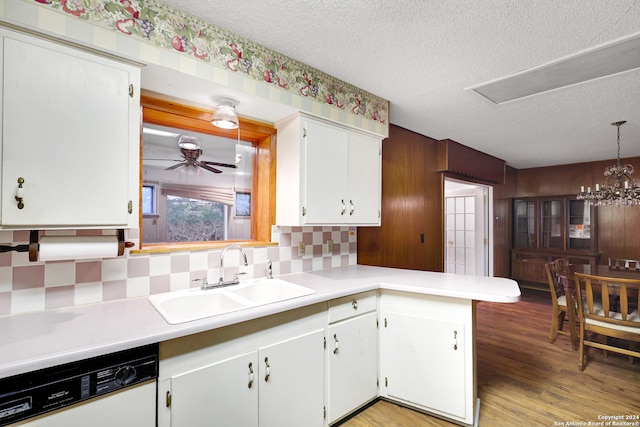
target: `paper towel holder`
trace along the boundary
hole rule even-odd
[[[29,244],[25,244],[13,246],[7,245],[0,245],[0,253],[12,251],[21,252],[29,252],[29,261],[32,262],[37,261],[38,253],[38,230],[30,230],[30,240]]]
[[[12,251],[21,252],[29,252],[29,262],[37,262],[39,253],[39,230],[31,230],[30,235],[29,244],[25,244],[13,246],[7,245],[0,245],[0,253]],[[117,229],[118,247],[117,256],[123,256],[125,248],[131,248],[135,246],[134,242],[125,241],[124,236],[124,229]]]

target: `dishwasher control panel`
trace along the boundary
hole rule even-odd
[[[153,379],[158,378],[158,345],[154,344],[85,360],[0,379],[0,426],[6,425],[115,391]]]

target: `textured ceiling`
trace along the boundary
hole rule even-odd
[[[621,120],[629,122],[622,128],[621,157],[640,156],[640,69],[496,105],[474,92],[466,89],[536,67],[640,32],[640,0],[546,0],[534,1],[512,0],[423,0],[164,0],[166,4],[196,16],[389,100],[391,104],[391,123],[436,139],[448,138],[503,159],[512,167],[523,168],[610,159],[616,156],[615,129],[609,123]]]

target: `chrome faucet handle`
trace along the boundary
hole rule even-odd
[[[269,258],[267,261],[267,279],[273,279],[273,267],[272,262]]]
[[[201,287],[202,289],[206,289],[210,286],[209,285],[207,277],[202,278],[194,279],[191,281],[195,282],[199,281],[202,282]]]
[[[248,273],[244,272],[237,272],[239,273],[234,273],[234,277],[233,282],[238,283],[239,281],[239,276],[241,275],[245,275]]]

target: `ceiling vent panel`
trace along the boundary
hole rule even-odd
[[[534,68],[503,78],[469,88],[495,103],[499,104],[564,87],[640,68],[640,33],[630,38],[627,38],[589,50]]]

